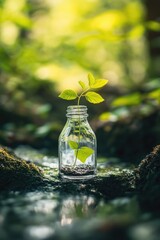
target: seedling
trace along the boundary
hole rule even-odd
[[[96,92],[97,91],[103,87],[108,83],[108,80],[104,79],[95,79],[93,75],[90,72],[88,75],[88,82],[87,86],[86,83],[82,81],[79,81],[79,84],[81,88],[81,92],[79,93],[73,90],[69,89],[64,90],[59,96],[61,98],[65,100],[76,100],[77,98],[77,106],[81,105],[80,104],[80,101],[82,97],[86,97],[84,98],[89,102],[94,104],[98,104],[104,101],[104,99],[101,95]],[[79,117],[79,122],[78,137],[78,141],[68,141],[69,146],[73,151],[74,149],[75,160],[73,166],[73,168],[76,164],[77,159],[78,159],[83,163],[85,163],[88,157],[92,155],[94,152],[94,150],[93,149],[86,146],[84,146],[80,147],[80,137],[81,133],[80,120],[80,115]]]

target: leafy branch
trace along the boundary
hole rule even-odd
[[[78,96],[78,93],[73,90],[69,89],[63,91],[59,96],[61,98],[65,100],[73,100],[78,99],[77,103],[78,107],[80,105],[80,101],[82,97],[85,97],[87,101],[91,103],[96,104],[100,103],[104,101],[104,98],[99,94],[94,91],[96,91],[105,86],[108,82],[108,80],[104,79],[95,79],[93,75],[90,72],[88,75],[88,86],[86,86],[86,83],[82,81],[79,81],[79,85],[81,86],[82,90],[80,94]]]
[[[104,99],[101,95],[96,92],[94,92],[98,90],[105,86],[108,82],[108,80],[104,79],[95,79],[93,75],[90,72],[88,75],[88,85],[86,85],[86,83],[82,81],[79,81],[79,85],[81,86],[81,93],[79,94],[73,90],[69,89],[63,91],[59,96],[61,98],[65,100],[73,100],[77,99],[77,106],[81,105],[80,104],[80,101],[82,97],[85,97],[86,100],[91,103],[96,104],[100,103],[104,101]],[[74,150],[75,160],[73,166],[73,168],[76,164],[77,159],[79,159],[82,163],[86,163],[85,162],[89,156],[91,156],[94,152],[95,151],[91,148],[85,146],[79,147],[80,143],[80,131],[81,133],[80,124],[80,115],[79,117],[79,123],[78,138],[78,142],[73,141],[69,141],[68,143],[70,148]]]

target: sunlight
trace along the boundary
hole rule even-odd
[[[83,76],[86,76],[85,72],[77,65],[71,68],[70,66],[65,68],[55,64],[52,64],[44,66],[38,68],[35,73],[35,77],[36,76],[41,79],[48,79],[55,82],[56,84],[57,90],[61,91],[67,88],[71,88],[77,90],[79,89],[79,84],[78,86],[77,81],[85,78],[87,78]]]
[[[13,23],[8,21],[7,23],[7,21],[3,23],[1,27],[1,41],[8,45],[13,45],[16,41],[19,34],[19,28]]]

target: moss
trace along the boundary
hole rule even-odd
[[[8,150],[10,149],[0,147],[0,190],[29,190],[36,187],[43,189],[50,186],[55,190],[65,193],[73,193],[73,194],[81,192],[83,194],[93,193],[99,196],[102,196],[108,199],[111,199],[118,196],[122,196],[129,192],[133,192],[135,184],[134,172],[126,169],[121,170],[117,168],[113,168],[107,169],[103,172],[99,171],[97,175],[94,179],[84,181],[62,180],[59,179],[57,173],[53,176],[49,178],[48,174],[42,173],[40,169],[37,166],[30,162],[28,162],[16,156],[13,151]]]
[[[87,194],[89,193],[94,194],[98,196],[102,196],[106,199],[112,199],[118,197],[127,195],[134,192],[135,188],[135,176],[133,172],[133,171],[126,169],[121,170],[117,168],[107,169],[103,174],[98,172],[96,177],[92,179],[88,180],[77,181],[71,180],[64,180],[60,181],[57,185],[57,190],[61,191],[64,193],[70,193],[74,194],[76,193]]]
[[[150,154],[145,157],[141,162],[138,167],[135,171],[136,175],[136,185],[139,195],[140,202],[143,208],[151,210],[160,211],[160,145],[157,145]]]
[[[99,174],[99,176],[94,181],[94,183],[96,190],[97,191],[104,195],[107,198],[114,198],[119,196],[123,196],[128,194],[134,192],[135,188],[135,176],[132,170],[127,169],[123,169],[113,168],[106,172],[107,173],[103,175]]]
[[[32,186],[36,186],[42,179],[42,173],[40,169],[34,164],[30,162],[25,161],[18,157],[11,151],[6,148],[0,147],[0,190],[4,190],[11,189],[9,190],[15,189],[15,190],[31,188]]]

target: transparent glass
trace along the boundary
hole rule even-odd
[[[59,173],[60,177],[70,179],[88,179],[94,177],[96,173],[96,160],[97,148],[96,137],[88,122],[87,118],[88,116],[87,111],[87,107],[82,105],[77,106],[69,106],[67,109],[67,121],[59,137]]]

